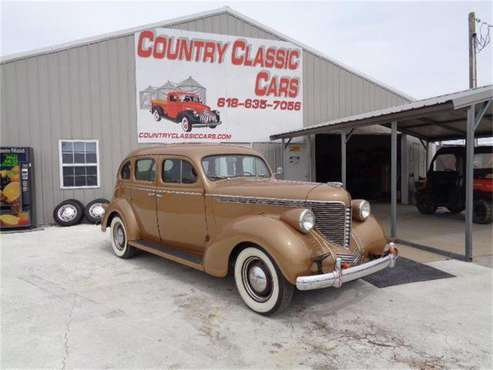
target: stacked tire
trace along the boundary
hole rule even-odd
[[[104,205],[109,203],[108,199],[99,198],[89,202],[85,207],[80,201],[73,199],[64,200],[55,207],[53,214],[54,221],[61,226],[72,226],[80,223],[83,219],[85,217],[88,222],[94,224],[99,224],[104,214]]]

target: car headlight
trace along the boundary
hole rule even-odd
[[[306,209],[301,212],[299,219],[299,223],[300,231],[307,233],[311,230],[312,230],[315,225],[315,216],[311,210],[307,209]]]
[[[315,225],[315,217],[312,211],[308,209],[299,208],[295,209],[291,209],[284,212],[281,216],[281,220],[287,223],[299,231],[303,233],[307,233],[311,231]]]
[[[371,213],[371,209],[370,204],[368,201],[359,199],[357,200],[352,200],[351,205],[353,218],[359,221],[364,221],[369,217]]]

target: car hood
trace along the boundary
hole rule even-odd
[[[261,179],[237,178],[235,179],[218,181],[213,184],[210,193],[218,195],[265,198],[274,199],[312,201],[340,201],[348,205],[350,204],[350,197],[347,191],[342,188],[322,183],[295,181],[271,179]]]
[[[186,106],[184,107],[195,110],[200,113],[204,111],[211,111],[211,108],[205,104],[193,102],[187,102],[183,104]]]

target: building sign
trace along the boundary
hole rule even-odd
[[[138,143],[159,142],[163,143],[182,142],[244,142],[269,141],[269,136],[274,133],[303,128],[302,50],[291,43],[286,42],[175,30],[162,28],[135,33]]]

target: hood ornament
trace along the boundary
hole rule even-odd
[[[329,186],[339,188],[343,188],[343,186],[344,186],[342,182],[327,182],[326,184]]]

